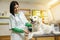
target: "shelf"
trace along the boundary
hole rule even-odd
[[[9,23],[0,23],[0,25],[9,25]]]
[[[9,19],[9,17],[7,16],[0,16],[0,19]]]

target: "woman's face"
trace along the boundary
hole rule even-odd
[[[16,15],[19,11],[19,5],[16,4],[14,7],[14,13],[16,13]]]

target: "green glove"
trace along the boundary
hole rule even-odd
[[[25,26],[30,27],[32,27],[32,24],[27,22],[25,25]]]
[[[24,31],[24,30],[16,28],[12,28],[11,30],[13,30],[15,32],[19,33],[23,33]]]

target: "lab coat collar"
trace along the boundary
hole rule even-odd
[[[15,16],[18,16],[20,14],[15,14]]]

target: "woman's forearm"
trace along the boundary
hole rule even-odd
[[[18,33],[24,33],[24,30],[16,28],[12,28],[11,30]]]

